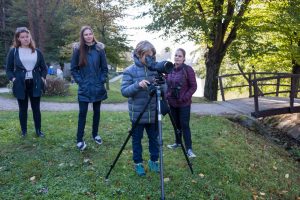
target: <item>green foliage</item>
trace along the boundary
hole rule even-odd
[[[57,78],[53,76],[48,76],[46,80],[47,82],[47,84],[45,94],[47,96],[65,96],[69,95],[69,86],[68,82],[65,81],[61,79]]]
[[[138,177],[134,172],[132,159],[131,142],[127,144],[110,176],[107,182],[104,178],[128,133],[129,121],[128,113],[118,112],[101,112],[100,134],[105,142],[99,147],[90,137],[92,126],[92,112],[88,112],[85,139],[88,146],[84,152],[79,152],[75,146],[78,112],[42,112],[42,130],[47,134],[45,138],[35,138],[32,116],[29,115],[28,137],[21,139],[17,112],[1,112],[0,117],[3,121],[0,125],[1,134],[0,169],[0,199],[140,199],[160,199],[160,185],[159,174],[155,174],[148,171],[145,178]],[[260,136],[241,127],[222,117],[201,117],[192,115],[191,122],[193,141],[193,148],[198,157],[192,161],[195,174],[191,174],[181,150],[171,150],[164,147],[164,177],[168,178],[165,182],[165,194],[167,199],[254,199],[298,199],[300,186],[299,177],[299,163],[291,159],[285,150],[278,148]],[[164,144],[174,143],[173,129],[168,118],[163,118],[163,134]],[[142,143],[145,150],[143,154],[146,162],[149,158],[147,138],[143,138]]]

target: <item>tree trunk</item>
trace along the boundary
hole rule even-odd
[[[38,19],[38,34],[39,42],[38,46],[41,51],[44,52],[45,48],[46,40],[45,35],[46,37],[46,28],[45,13],[46,15],[45,1],[43,1],[37,0],[36,3],[38,9],[36,10]]]
[[[37,43],[39,42],[38,40],[37,27],[35,26],[36,22],[35,24],[35,18],[36,18],[33,11],[37,9],[36,8],[35,1],[33,0],[28,0],[26,1],[27,7],[27,14],[29,26],[29,29],[31,33],[31,35],[34,41]]]
[[[210,48],[208,52],[205,56],[206,72],[205,86],[204,93],[204,97],[211,101],[215,101],[217,100],[218,84],[218,80],[217,76],[219,75],[220,66],[224,56],[224,53],[217,53],[215,52],[211,49]]]

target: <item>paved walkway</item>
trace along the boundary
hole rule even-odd
[[[214,103],[207,103],[203,104],[195,103],[192,106],[191,111],[192,113],[196,113],[202,115],[230,115],[240,113],[241,115],[241,112],[232,109],[224,106],[222,104]],[[78,111],[78,104],[76,103],[61,103],[45,102],[41,102],[41,110],[46,111],[74,111],[72,110]],[[17,111],[18,109],[17,99],[9,99],[1,97],[0,98],[0,112],[1,110],[12,111]],[[128,111],[127,102],[126,103],[110,104],[102,104],[101,106],[101,110],[106,111]],[[90,104],[88,109],[92,109],[91,104]],[[29,108],[30,110],[30,105]]]

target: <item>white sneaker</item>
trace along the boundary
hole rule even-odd
[[[78,142],[77,145],[76,145],[79,150],[83,151],[86,147],[87,146],[85,142],[83,140],[82,142]]]
[[[102,145],[102,140],[100,136],[98,134],[94,139],[95,142],[100,145],[101,143]]]
[[[192,149],[188,149],[187,154],[188,157],[190,158],[194,158],[197,156],[193,153]]]

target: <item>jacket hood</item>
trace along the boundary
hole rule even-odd
[[[133,53],[133,57],[135,65],[137,65],[139,67],[144,67],[144,64],[142,64],[138,57],[134,54]]]
[[[106,46],[102,43],[100,42],[96,42],[98,43],[94,44],[96,48],[96,50],[103,50],[105,47]],[[80,42],[77,42],[73,43],[72,47],[73,45],[73,50],[77,49],[75,50],[79,49],[80,45]]]

